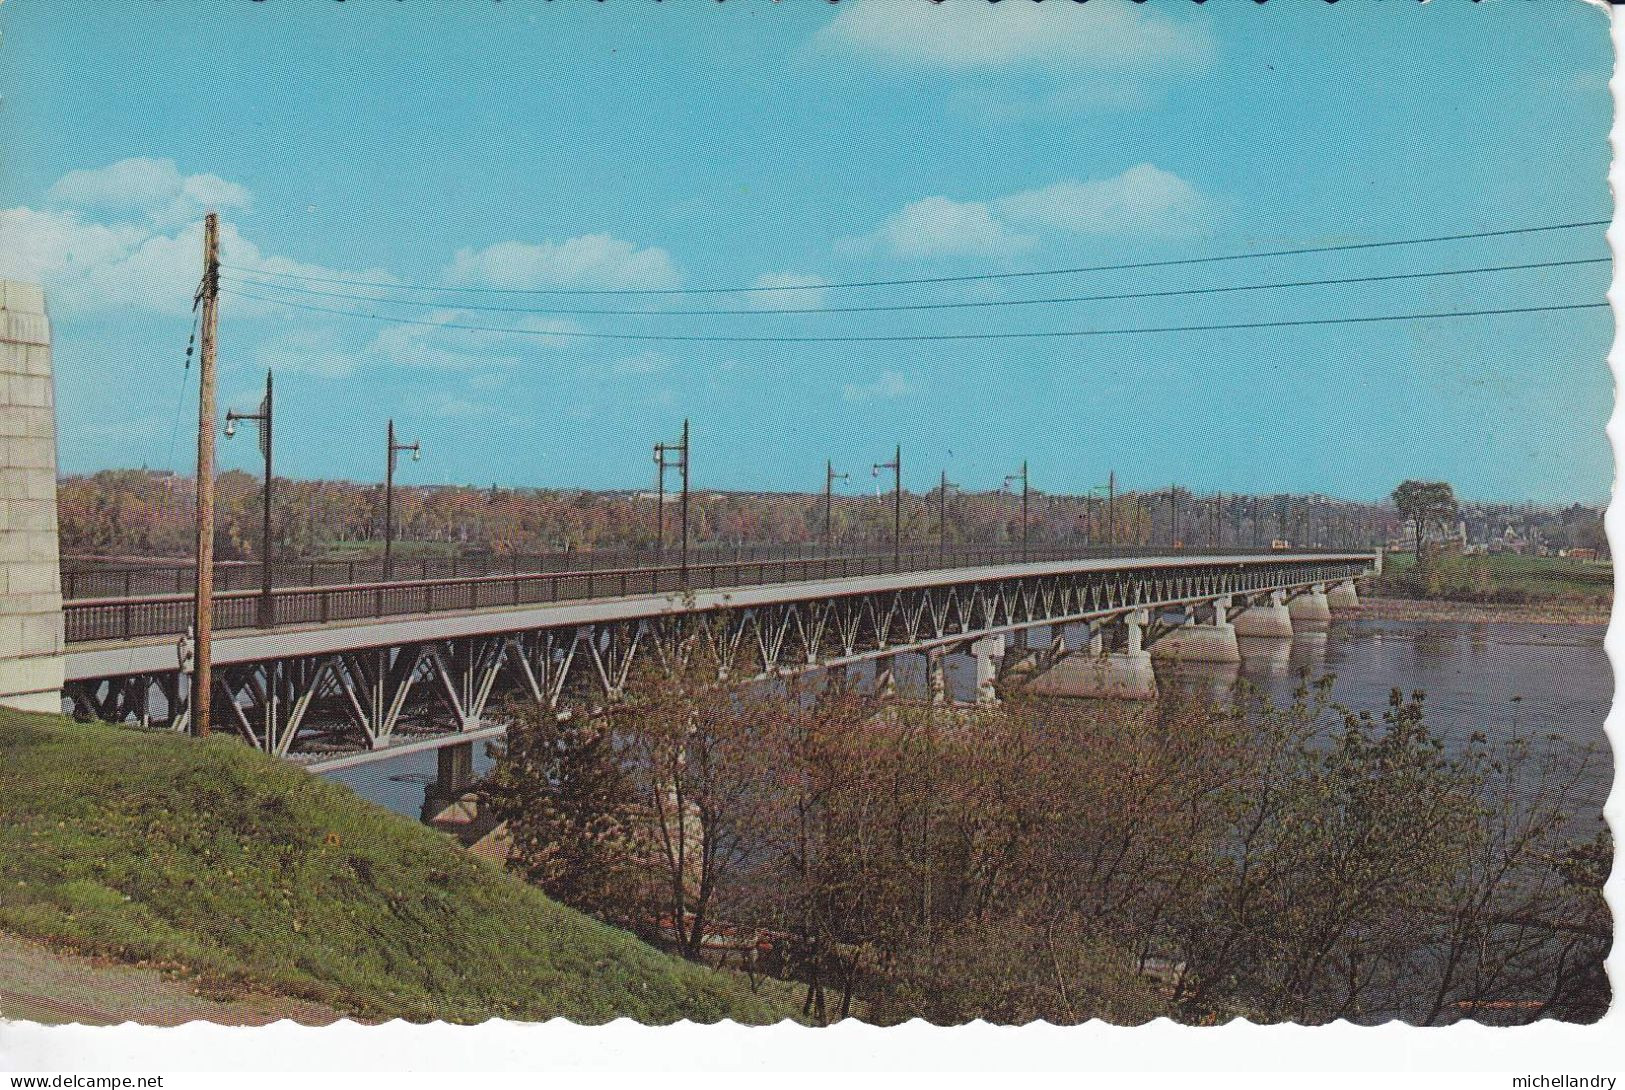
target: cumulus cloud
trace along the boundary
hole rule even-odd
[[[890,218],[872,235],[837,242],[837,251],[854,257],[876,252],[907,259],[950,257],[1004,257],[1017,255],[1038,245],[1035,235],[1014,233],[997,219],[988,205],[980,202],[959,202],[944,196],[932,196],[910,203]]]
[[[1213,50],[1212,36],[1201,21],[1173,18],[1121,0],[1096,0],[1088,4],[990,4],[974,1],[953,4],[951,13],[926,4],[904,4],[889,0],[850,0],[815,36],[815,45],[825,51],[858,54],[907,65],[958,70],[1023,65],[1057,70],[1100,69],[1122,70],[1206,64]]]
[[[1141,164],[1105,179],[1067,180],[981,202],[962,202],[943,196],[927,197],[904,206],[870,235],[837,241],[836,252],[849,256],[883,255],[907,259],[954,257],[1010,257],[1032,250],[1040,243],[1039,231],[1102,235],[1186,236],[1203,228],[1212,216],[1212,202],[1185,179],[1151,164]]]
[[[912,393],[914,388],[905,375],[897,371],[885,370],[873,382],[865,384],[846,384],[843,389],[843,397],[846,401],[859,403],[880,400],[889,400],[903,397]]]
[[[561,242],[502,241],[480,249],[466,248],[458,251],[444,273],[447,281],[454,284],[476,284],[509,289],[549,288],[663,288],[675,286],[679,279],[669,254],[660,247],[639,248],[636,244],[601,233],[574,237]]]
[[[319,327],[300,326],[277,335],[261,343],[256,351],[258,365],[280,373],[294,372],[332,379],[345,378],[355,372],[359,354],[334,331]]]
[[[47,191],[47,200],[55,205],[84,209],[143,214],[158,225],[171,226],[200,216],[209,209],[220,211],[247,208],[251,199],[248,189],[212,174],[182,175],[173,159],[128,158],[100,168],[73,170],[61,178]]]
[[[1182,235],[1200,225],[1209,203],[1187,180],[1150,164],[1139,164],[1114,177],[1087,181],[1071,180],[1013,194],[996,201],[997,209],[1009,219],[1076,233],[1095,234],[1132,233]]]
[[[820,289],[829,282],[822,276],[792,273],[772,273],[759,276],[750,286],[760,289],[790,289],[755,291],[745,294],[746,305],[764,308],[779,308],[783,307],[810,308],[823,306],[827,293]]]
[[[490,370],[516,366],[523,360],[515,351],[524,344],[557,346],[566,342],[565,338],[546,334],[562,334],[580,330],[578,325],[565,320],[528,317],[506,323],[513,331],[453,329],[456,325],[483,324],[489,318],[474,312],[446,309],[432,312],[422,319],[432,325],[391,325],[381,330],[368,347],[368,351],[398,365],[433,370],[456,371]]]

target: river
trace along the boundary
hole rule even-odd
[[[1242,639],[1243,663],[1240,668],[1185,667],[1184,680],[1220,689],[1243,676],[1280,704],[1288,702],[1302,672],[1334,675],[1332,698],[1348,708],[1380,714],[1392,689],[1425,691],[1428,722],[1449,742],[1460,743],[1479,730],[1495,741],[1515,733],[1540,740],[1556,734],[1578,745],[1595,745],[1607,754],[1604,723],[1613,693],[1612,671],[1603,648],[1603,626],[1347,619],[1334,621],[1328,632],[1301,632],[1290,641]],[[419,753],[329,775],[364,796],[399,813],[417,816],[435,769],[434,753]],[[1612,762],[1604,759],[1583,787],[1599,813],[1610,786]],[[950,683],[959,697],[969,699],[975,690],[970,659],[962,656],[950,663]],[[899,682],[918,684],[918,656],[903,656]],[[476,747],[476,773],[491,766],[483,745]]]

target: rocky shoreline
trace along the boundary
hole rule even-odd
[[[1409,599],[1372,597],[1363,599],[1359,608],[1338,612],[1342,615],[1366,619],[1417,621],[1447,621],[1473,623],[1523,623],[1607,626],[1611,608],[1608,604],[1559,602],[1516,604],[1465,602],[1437,599]]]

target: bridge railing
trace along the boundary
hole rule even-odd
[[[1164,547],[1083,547],[1079,548],[928,550],[894,556],[890,553],[748,560],[644,567],[629,567],[317,586],[274,588],[268,599],[258,590],[229,590],[214,595],[214,629],[223,630],[313,624],[667,593],[1027,562],[1170,555]],[[177,636],[194,623],[193,602],[189,593],[70,600],[64,603],[66,638],[69,643]],[[1191,555],[1253,555],[1258,549],[1194,550]],[[1294,555],[1345,552],[1341,550],[1294,550]]]

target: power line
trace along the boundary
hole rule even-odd
[[[386,282],[315,276],[224,264],[221,268],[263,276],[303,280],[307,282],[403,290],[534,295],[677,295],[841,289],[953,283],[1089,273],[1224,262],[1248,259],[1350,251],[1538,233],[1584,227],[1607,226],[1610,220],[1595,220],[1434,236],[1149,261],[1023,271],[801,285],[682,288],[565,289],[515,289],[392,284]]]
[[[1088,295],[1016,299],[829,307],[785,308],[729,308],[673,310],[651,309],[575,308],[526,307],[431,300],[398,299],[384,296],[334,292],[224,276],[225,281],[316,297],[409,306],[454,308],[458,310],[567,316],[617,316],[640,315],[671,316],[757,316],[895,312],[1062,304],[1177,297],[1322,286],[1349,285],[1609,263],[1612,257],[1595,257],[1443,270],[1383,274],[1364,276]]]
[[[1607,302],[1583,303],[1391,315],[1276,320],[1229,323],[1050,331],[1026,331],[987,333],[875,335],[692,335],[613,333],[581,331],[542,330],[406,318],[308,304],[232,290],[233,297],[277,304],[302,310],[387,323],[424,326],[441,329],[583,339],[638,341],[724,343],[854,343],[967,341],[1058,338],[1173,333],[1355,324],[1557,312],[1608,307]]]

